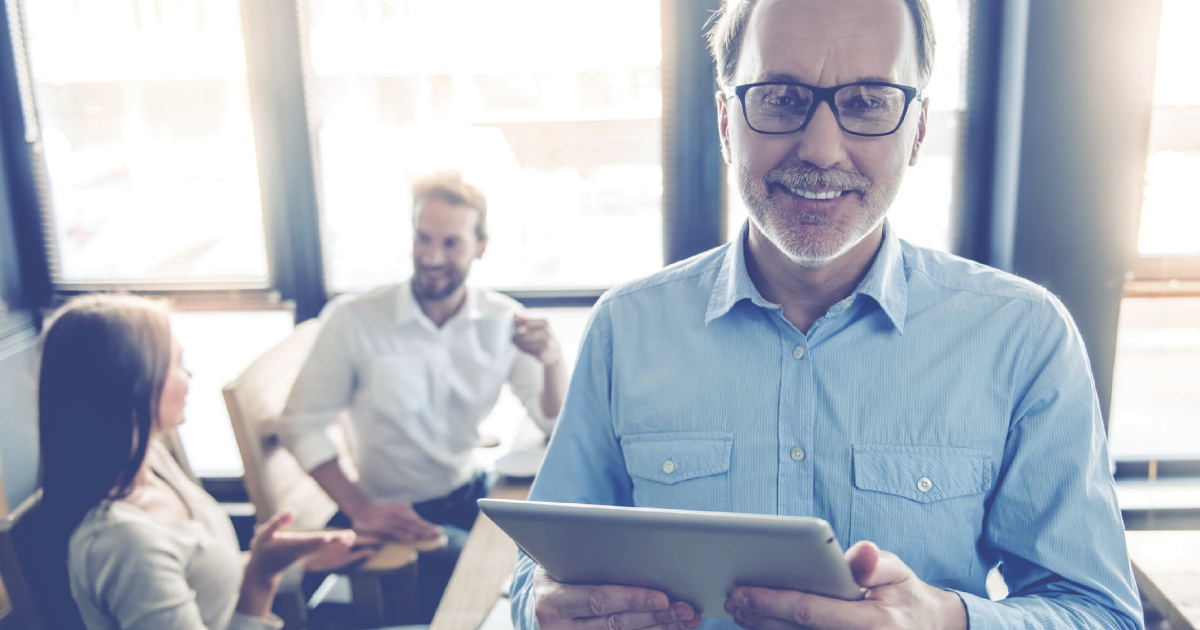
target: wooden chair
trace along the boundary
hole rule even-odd
[[[295,516],[291,527],[297,530],[323,529],[337,511],[336,504],[280,443],[275,431],[294,382],[315,340],[320,324],[315,319],[300,324],[290,336],[266,351],[222,390],[244,466],[245,486],[260,523],[281,510],[291,510]],[[360,628],[411,623],[416,614],[416,561],[419,547],[389,543],[364,564],[350,573],[355,622]],[[330,436],[339,447],[339,460],[350,479],[357,478],[343,423],[330,428]]]

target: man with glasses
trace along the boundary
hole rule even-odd
[[[934,38],[926,0],[726,0],[709,33],[718,69],[719,138],[751,217],[736,241],[609,292],[595,307],[557,429],[530,497],[534,500],[822,517],[830,522],[866,598],[853,603],[792,591],[737,587],[724,605],[734,621],[707,619],[708,627],[788,630],[795,628],[1141,628],[1142,620],[1108,465],[1103,424],[1082,341],[1063,305],[1043,288],[993,269],[901,241],[885,220],[907,167],[917,162],[930,111],[921,91],[931,74]],[[624,586],[559,584],[523,556],[511,587],[514,622],[519,629],[691,630],[703,621],[693,607],[654,590]],[[990,602],[984,581],[1000,564],[1010,596]]]

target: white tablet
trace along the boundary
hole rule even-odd
[[[840,546],[826,520],[814,518],[486,499],[477,501],[483,512],[513,539],[519,547],[557,581],[572,584],[617,584],[662,590],[673,600],[687,601],[709,618],[728,618],[723,605],[734,586],[757,586],[801,591],[849,600],[861,599],[863,591],[855,582]]]

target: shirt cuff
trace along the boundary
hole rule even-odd
[[[1000,630],[1008,628],[1010,624],[1006,623],[1005,613],[1012,613],[1011,609],[1000,605],[990,600],[968,593],[952,589],[946,589],[958,595],[966,608],[968,622],[967,626],[968,630]],[[1012,627],[1024,627],[1022,623]]]
[[[230,622],[229,630],[281,630],[284,626],[284,622],[278,617],[272,613],[266,618],[250,616],[235,612]]]
[[[293,455],[304,470],[310,472],[320,465],[331,460],[338,458],[339,454],[337,447],[324,431],[317,431],[299,438],[290,449]]]

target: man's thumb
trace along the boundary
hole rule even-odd
[[[878,564],[880,553],[879,549],[874,543],[867,541],[860,541],[848,549],[845,554],[854,579],[862,587],[867,588],[871,579],[874,574]]]

